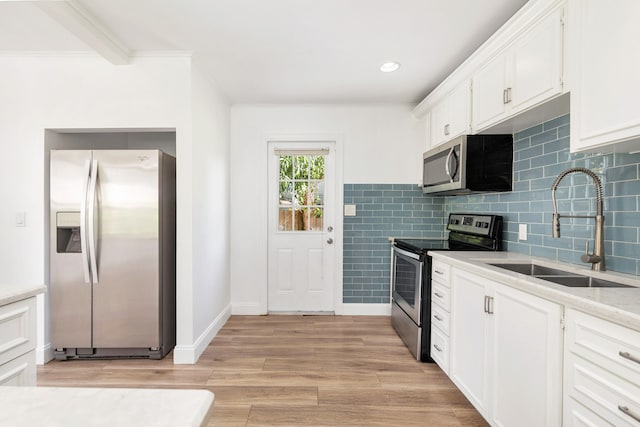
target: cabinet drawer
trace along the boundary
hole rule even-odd
[[[0,307],[0,365],[1,365],[35,348],[36,330],[36,325],[35,316],[36,306],[35,297],[19,301]]]
[[[442,308],[448,312],[450,311],[450,289],[441,285],[441,284],[433,282],[432,285],[432,292],[431,294],[432,302],[438,305]]]
[[[448,287],[450,282],[450,265],[434,259],[432,266],[432,280],[436,281]]]
[[[567,359],[566,386],[568,395],[592,410],[605,420],[616,426],[638,426],[640,422],[640,386],[636,383],[632,383],[574,354],[568,354]]]
[[[36,386],[36,375],[35,354],[35,350],[32,350],[0,366],[0,386]]]
[[[640,332],[610,322],[575,310],[567,310],[567,323],[568,329],[567,340],[568,350],[626,379],[635,384],[640,384]]]
[[[607,422],[572,398],[569,398],[564,401],[564,414],[563,427],[611,427],[611,423]]]
[[[449,374],[449,339],[437,328],[431,328],[431,344],[430,355],[434,360],[447,375]]]
[[[444,334],[448,336],[450,332],[449,333],[450,314],[438,306],[432,303],[431,324],[437,326]]]

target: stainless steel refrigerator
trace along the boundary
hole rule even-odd
[[[175,345],[175,158],[158,150],[52,150],[50,168],[50,285],[51,341],[56,359],[130,357],[163,358]]]

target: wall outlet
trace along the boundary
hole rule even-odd
[[[519,228],[518,237],[519,240],[527,240],[527,224],[519,224]]]
[[[356,205],[354,204],[348,204],[344,205],[344,216],[349,216],[353,217],[356,216]]]

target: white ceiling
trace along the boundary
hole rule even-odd
[[[419,102],[445,77],[523,5],[527,0],[79,0],[13,1],[0,0],[0,51],[77,52],[92,51],[90,40],[63,20],[55,20],[41,8],[43,3],[72,5],[82,12],[80,21],[90,21],[90,27],[130,55],[152,51],[191,51],[195,61],[234,103],[392,103]],[[386,61],[397,61],[403,65],[396,73],[381,73],[377,68]]]

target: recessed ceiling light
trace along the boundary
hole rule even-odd
[[[384,72],[386,73],[395,71],[399,69],[400,68],[400,64],[396,62],[386,62],[380,66],[380,71]]]

